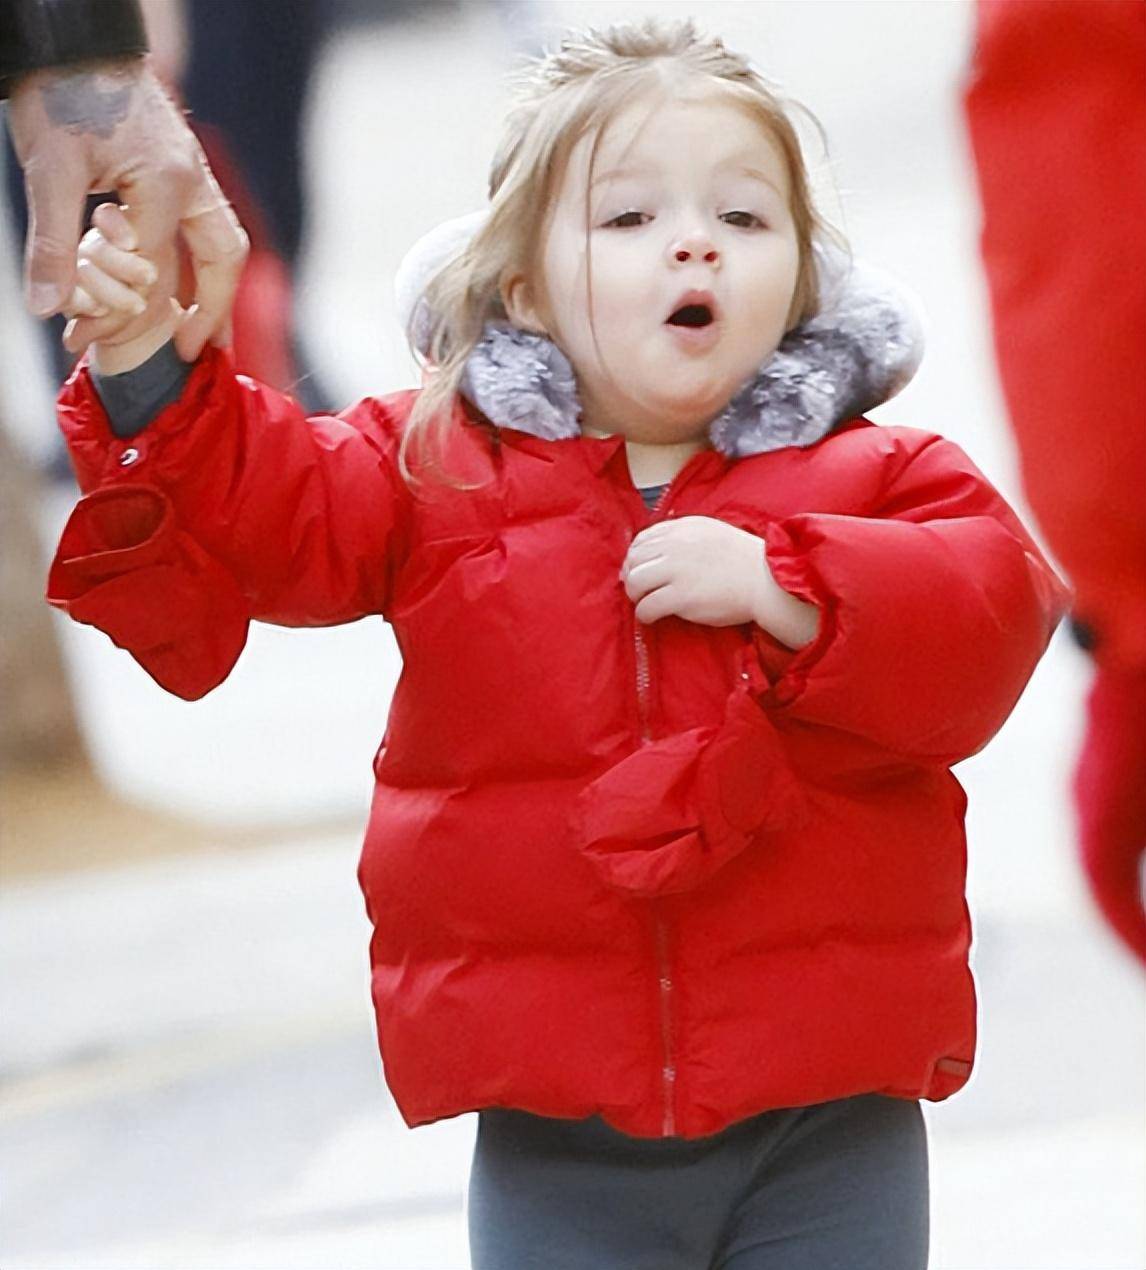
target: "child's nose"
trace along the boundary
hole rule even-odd
[[[695,240],[687,240],[678,244],[674,250],[674,258],[679,262],[684,262],[694,258],[702,258],[709,263],[716,263],[720,254],[707,240],[697,239]]]

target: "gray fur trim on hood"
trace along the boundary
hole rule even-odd
[[[778,347],[708,426],[712,447],[728,457],[742,457],[786,447],[813,445],[840,423],[875,408],[902,390],[917,371],[924,350],[924,321],[920,302],[887,272],[850,260],[837,249],[815,243],[823,298],[819,313],[787,334]],[[504,320],[488,322],[465,367],[460,392],[494,424],[553,440],[580,436],[580,408],[575,373],[563,353],[549,337],[519,329]],[[404,258],[394,281],[398,314],[405,330],[410,322],[416,347],[424,357],[428,350],[428,315],[422,295],[431,278],[461,252],[488,215],[484,210],[443,223],[417,241]]]

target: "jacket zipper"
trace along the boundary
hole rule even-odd
[[[643,744],[651,740],[649,717],[648,698],[650,678],[648,652],[641,625],[635,618],[633,622],[636,657],[636,667],[637,689],[641,742]],[[673,481],[664,487],[650,511],[649,525],[658,519]]]
[[[668,955],[668,932],[666,923],[659,913],[655,913],[660,999],[661,1039],[663,1063],[661,1072],[663,1099],[662,1136],[669,1137],[675,1135],[675,1101],[676,1073],[672,1029],[671,1003],[673,986]]]
[[[658,982],[661,1052],[661,1083],[663,1108],[661,1129],[662,1137],[675,1135],[675,1099],[676,1077],[672,1023],[672,995],[674,987],[668,950],[668,924],[653,900],[653,906]],[[634,619],[634,633],[636,653],[636,681],[641,740],[642,745],[651,740],[649,705],[650,680],[648,650],[639,622]],[[651,511],[653,520],[658,516],[672,483],[662,491]]]
[[[636,651],[636,665],[638,706],[640,723],[641,743],[646,743],[651,740],[648,704],[649,676],[649,667],[647,647],[638,622],[634,618],[634,631]]]

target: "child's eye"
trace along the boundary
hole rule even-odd
[[[631,224],[627,225],[621,225],[618,223],[630,217],[639,217],[647,214],[636,211],[627,211],[605,223],[605,227],[636,227]]]
[[[766,228],[764,222],[754,214],[746,211],[738,211],[727,212],[724,216],[746,217],[762,228]]]
[[[619,216],[614,216],[611,221],[606,221],[602,229],[617,229],[621,230],[638,229],[644,223],[640,217],[651,222],[652,218],[648,212],[621,212]],[[753,212],[724,212],[723,218],[728,221],[728,217],[741,217],[741,220],[731,222],[739,229],[768,229],[763,220]]]

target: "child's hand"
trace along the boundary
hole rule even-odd
[[[174,241],[159,261],[147,260],[135,250],[136,234],[124,209],[109,202],[98,206],[92,214],[92,227],[79,244],[75,291],[64,311],[70,318],[62,339],[69,351],[77,352],[78,342],[74,338],[78,317],[99,318],[98,335],[92,343],[92,365],[98,372],[114,374],[131,369],[144,361],[173,335],[184,312],[174,297],[179,278],[179,255]]]
[[[717,626],[754,623],[766,629],[789,648],[802,646],[811,640],[818,626],[819,610],[780,588],[768,567],[765,543],[760,537],[714,517],[688,516],[658,522],[634,536],[620,573],[628,598],[636,602],[635,617],[645,625],[671,613],[697,624]]]

